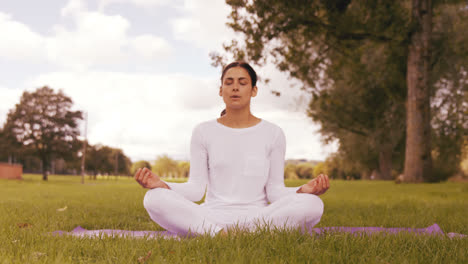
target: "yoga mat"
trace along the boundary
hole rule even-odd
[[[312,228],[311,233],[319,234],[328,233],[332,233],[336,232],[340,233],[363,234],[374,234],[378,233],[387,234],[397,234],[401,232],[404,232],[416,234],[442,235],[446,235],[445,234],[442,230],[439,225],[436,223],[426,228],[394,228],[372,227],[332,227]],[[448,233],[446,234],[449,238],[460,237],[467,237],[463,234],[453,233]]]
[[[166,231],[134,231],[113,229],[109,229],[89,230],[85,229],[80,226],[74,228],[71,232],[61,231],[55,231],[51,233],[54,235],[69,235],[77,237],[88,237],[92,238],[107,237],[122,237],[139,238],[143,238],[145,237],[154,239],[159,237],[168,238],[179,238],[177,234]]]
[[[463,238],[467,236],[463,234],[453,233],[445,234],[437,224],[434,224],[425,228],[394,228],[372,227],[331,227],[313,228],[310,230],[310,234],[316,234],[321,235],[327,233],[349,233],[358,235],[367,234],[396,234],[403,232],[412,233],[418,235],[446,235],[450,238]],[[92,238],[113,237],[145,238],[150,238],[152,239],[160,237],[168,239],[179,239],[180,237],[173,233],[166,231],[135,231],[112,229],[88,230],[78,226],[70,232],[62,231],[56,231],[51,233],[55,235],[69,235],[77,237],[88,237]]]

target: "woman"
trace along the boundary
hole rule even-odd
[[[222,73],[219,94],[224,100],[226,107],[220,118],[201,123],[195,127],[192,134],[190,152],[190,177],[187,183],[173,183],[165,182],[146,168],[140,169],[135,174],[136,181],[145,188],[150,188],[144,199],[144,205],[152,220],[169,231],[180,234],[194,233],[199,234],[209,233],[213,235],[235,226],[251,230],[260,224],[268,224],[278,228],[291,227],[311,228],[319,222],[323,212],[323,204],[318,195],[323,194],[329,187],[328,175],[321,175],[300,187],[290,188],[284,186],[284,171],[285,137],[281,128],[265,120],[255,117],[250,111],[250,99],[256,96],[258,89],[256,85],[257,75],[250,65],[244,62],[233,62],[225,67]],[[207,188],[205,202],[200,205],[193,203],[202,199]]]

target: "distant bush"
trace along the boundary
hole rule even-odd
[[[139,160],[141,161],[134,162],[131,167],[131,174],[134,175],[139,168],[143,168],[145,167],[151,170],[151,166],[149,162],[144,160]]]
[[[326,167],[324,162],[321,162],[317,164],[314,168],[313,173],[314,177],[316,177],[321,174],[328,174],[327,170],[326,172]]]
[[[180,177],[180,169],[177,161],[171,158],[167,155],[162,155],[158,156],[153,166],[152,171],[161,177],[168,177],[173,178]]]
[[[312,164],[308,163],[300,163],[296,165],[296,172],[297,176],[301,179],[312,179],[314,176],[314,167]]]
[[[186,161],[179,161],[177,164],[178,169],[179,177],[183,177],[186,178],[189,176],[190,166],[190,162]]]
[[[299,178],[296,172],[296,165],[292,164],[293,163],[289,163],[285,165],[284,172],[284,178],[287,179],[291,180],[295,180],[299,179]]]

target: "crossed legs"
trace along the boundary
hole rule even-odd
[[[153,221],[157,223],[162,227],[171,232],[184,235],[190,232],[198,234],[208,233],[214,235],[224,228],[229,226],[220,220],[219,211],[193,203],[174,191],[162,188],[158,188],[147,191],[144,200],[144,206]],[[293,228],[297,227],[310,228],[317,224],[322,216],[324,207],[323,203],[319,197],[311,194],[293,194],[282,198],[265,207],[255,209],[248,212],[241,217],[232,220],[232,225],[238,224],[240,227],[253,228],[258,224],[266,223],[279,228]]]

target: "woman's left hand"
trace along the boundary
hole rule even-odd
[[[328,176],[324,174],[320,174],[316,178],[311,180],[307,183],[301,186],[301,188],[296,192],[299,193],[307,193],[311,194],[320,195],[324,193],[328,190],[330,186]]]

